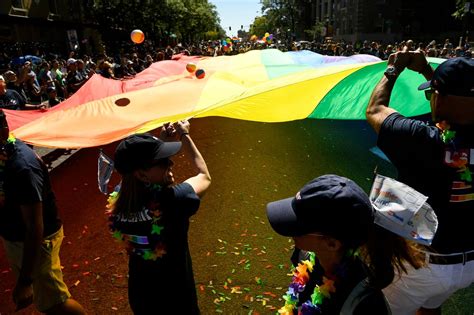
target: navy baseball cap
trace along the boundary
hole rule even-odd
[[[423,90],[431,87],[436,90],[441,94],[471,97],[474,97],[474,59],[462,57],[455,58],[449,59],[439,65],[434,72],[432,79],[422,84],[418,88],[418,90]]]
[[[324,175],[310,181],[293,197],[269,203],[267,207],[267,217],[273,229],[280,235],[292,237],[318,232],[337,239],[359,245],[367,241],[369,228],[374,223],[374,216],[373,209],[368,196],[356,183],[347,178],[336,175]]]
[[[164,142],[160,139],[148,133],[144,133],[142,134],[135,134],[127,137],[117,146],[114,157],[114,165],[116,170],[121,174],[127,174],[139,169],[145,169],[151,167],[155,161],[175,155],[181,148],[182,142]]]

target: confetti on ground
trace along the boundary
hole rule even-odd
[[[80,280],[77,280],[74,284],[73,286],[78,286],[78,285],[80,282]]]
[[[112,310],[117,311],[119,309],[116,307],[111,307]]]

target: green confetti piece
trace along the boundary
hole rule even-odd
[[[215,312],[218,313],[222,313],[224,312],[220,309],[216,309]]]
[[[231,273],[234,274],[235,273],[235,269],[232,269]]]
[[[279,264],[278,267],[279,269],[283,269],[284,267],[284,265],[283,264]]]
[[[151,234],[155,234],[160,235],[162,230],[165,228],[162,226],[157,225],[153,224],[152,226],[152,230]]]
[[[212,292],[214,294],[218,293],[213,289]]]
[[[250,288],[244,288],[243,290],[247,292],[250,292]]]

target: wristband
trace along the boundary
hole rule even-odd
[[[180,137],[180,141],[181,141],[184,135],[189,135],[189,132],[185,132],[181,134]]]

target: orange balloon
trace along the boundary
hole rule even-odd
[[[134,43],[139,44],[143,42],[145,38],[145,37],[144,33],[140,30],[136,29],[131,32],[131,39]]]
[[[197,67],[196,64],[192,63],[188,63],[186,66],[186,70],[191,73],[195,72]]]

